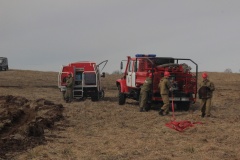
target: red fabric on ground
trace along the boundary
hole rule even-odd
[[[164,124],[168,127],[174,129],[180,132],[181,132],[190,127],[193,127],[195,123],[196,124],[203,124],[200,122],[193,122],[193,123],[190,121],[178,121],[180,122],[174,121],[169,121],[171,122]]]

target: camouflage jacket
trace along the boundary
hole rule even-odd
[[[160,80],[158,87],[160,88],[160,94],[163,95],[168,95],[169,93],[169,89],[171,88],[171,84],[168,78],[164,77]]]
[[[144,92],[150,91],[152,82],[152,79],[148,77],[147,77],[144,83],[141,87],[141,92],[146,91]]]
[[[66,82],[66,87],[69,88],[73,88],[73,77],[67,77]]]
[[[204,79],[200,84],[199,86],[199,90],[201,87],[207,87],[208,89],[207,96],[208,98],[212,98],[213,92],[215,89],[214,83],[207,79]]]

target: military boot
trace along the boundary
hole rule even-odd
[[[167,110],[166,115],[169,115],[169,111],[168,112]]]
[[[164,113],[163,115],[164,111],[164,110],[161,109],[159,112],[159,115],[164,116]]]
[[[141,112],[146,112],[145,108],[142,108],[141,106],[140,111]]]

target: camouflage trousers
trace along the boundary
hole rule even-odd
[[[211,103],[212,99],[210,98],[206,99],[201,99],[201,110],[202,114],[206,115],[205,114],[207,115],[205,116],[210,116],[211,107]]]
[[[71,101],[73,96],[72,93],[73,95],[73,89],[69,88],[68,87],[65,93],[65,96],[64,97],[66,101]]]
[[[148,98],[148,92],[146,91],[141,91],[140,94],[140,100],[139,105],[140,109],[145,109]]]
[[[160,108],[165,111],[163,112],[166,114],[168,111],[169,113],[169,104],[170,104],[169,100],[169,96],[164,94],[165,95],[161,95],[163,102],[163,106]]]

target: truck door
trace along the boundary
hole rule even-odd
[[[136,85],[135,86],[135,81],[136,73],[134,72],[132,72],[131,81],[131,87],[135,87]]]
[[[136,73],[138,70],[139,61],[135,61],[137,60],[133,61],[131,62],[133,62],[132,69],[131,83],[131,87],[136,87]]]
[[[132,61],[132,59],[129,63],[129,65],[127,77],[127,86],[130,87],[136,87],[136,83],[135,85],[136,82],[136,79],[135,66],[136,61]]]
[[[131,59],[129,62],[128,69],[127,73],[128,71],[126,79],[127,81],[127,85],[128,87],[132,87],[132,73],[133,65],[132,67],[133,64]]]

